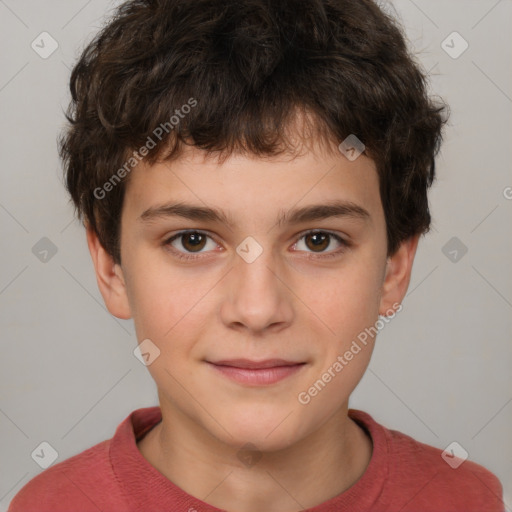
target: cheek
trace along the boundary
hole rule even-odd
[[[315,337],[317,363],[297,396],[297,401],[308,415],[318,420],[327,419],[328,415],[342,403],[346,403],[365,372],[370,360],[374,346],[374,327],[378,319],[379,301],[379,272],[369,272],[370,266],[351,267],[350,272],[340,274],[339,279],[331,279],[329,284],[324,287],[318,288],[313,298],[314,309],[326,328],[322,328],[322,334]]]
[[[190,303],[193,299],[189,291],[184,293],[180,282],[171,276],[146,275],[146,277],[138,279],[137,282],[132,283],[129,290],[130,302],[133,306],[133,316],[138,336],[153,339],[160,344],[168,336],[190,308]]]
[[[138,272],[133,266],[130,275],[137,277],[127,280],[127,289],[138,339],[151,339],[162,351],[173,352],[180,350],[186,350],[187,340],[198,336],[208,314],[208,293],[219,279],[207,273],[188,272],[178,269],[172,269],[167,265],[163,265],[157,261],[152,262],[147,258],[143,258],[144,263]]]
[[[335,347],[339,350],[348,342],[356,337],[364,328],[374,324],[378,317],[381,288],[381,267],[374,261],[359,254],[356,256],[359,261],[345,265],[337,272],[331,272],[323,277],[303,282],[305,287],[300,292],[302,296],[307,298],[305,302],[310,309],[312,314],[324,325],[327,338],[339,340]],[[316,286],[311,286],[312,282]]]
[[[205,307],[206,303],[200,300],[207,291],[203,286],[193,287],[171,274],[164,277],[158,276],[147,276],[136,283],[132,283],[130,293],[133,301],[136,305],[133,317],[138,341],[149,339],[158,348],[158,356],[147,368],[160,389],[178,389],[172,396],[186,403],[187,398],[186,393],[182,396],[175,383],[189,381],[190,377],[189,373],[192,360],[197,359],[194,350],[203,330],[204,320],[208,315]]]

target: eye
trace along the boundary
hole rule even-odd
[[[333,257],[339,255],[346,248],[350,246],[349,243],[338,235],[330,232],[317,230],[304,233],[294,245],[297,250],[302,250],[301,245],[306,247],[306,252],[310,252],[307,249],[312,249],[312,254],[317,254],[321,257]],[[334,240],[340,250],[334,250],[326,251],[327,248],[332,247],[332,241]],[[304,239],[304,243],[300,242]]]
[[[191,260],[202,258],[201,254],[207,252],[214,250],[218,245],[210,235],[205,232],[194,230],[180,232],[172,236],[163,242],[163,245],[169,249],[178,259]],[[330,232],[318,230],[314,230],[302,234],[299,239],[293,246],[295,250],[303,251],[310,254],[315,258],[326,258],[339,256],[346,248],[350,247],[351,244],[338,235]],[[333,239],[339,247],[326,252],[326,249],[332,246]],[[301,245],[306,247],[305,251],[300,247]],[[210,246],[207,245],[210,240]],[[304,243],[300,242],[304,239]]]
[[[174,235],[165,241],[164,245],[172,248],[173,251],[178,258],[185,259],[194,259],[202,256],[196,256],[192,253],[208,252],[206,251],[201,251],[206,247],[208,250],[208,240],[212,241],[209,249],[212,250],[218,245],[212,238],[212,237],[205,233],[200,231],[190,230],[192,231],[183,231]],[[185,252],[182,251],[183,248]]]

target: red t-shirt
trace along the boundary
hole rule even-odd
[[[220,510],[188,494],[165,477],[146,460],[138,450],[136,442],[162,419],[159,406],[135,410],[118,426],[114,437],[47,469],[27,483],[12,500],[8,512],[154,512],[158,511],[203,512],[219,512]],[[406,435],[379,425],[366,413],[351,409],[348,415],[368,432],[373,442],[373,454],[364,475],[345,492],[317,506],[306,510],[310,512],[332,512],[339,511],[362,512],[503,512],[502,488],[498,479],[483,467],[467,460],[455,470],[442,459],[441,450],[418,442]],[[235,502],[230,510],[237,510]]]

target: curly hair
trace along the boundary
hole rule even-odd
[[[308,134],[324,141],[340,142],[353,133],[366,145],[366,153],[376,164],[387,229],[387,255],[393,255],[402,241],[431,229],[427,192],[435,177],[435,158],[439,149],[449,109],[441,100],[429,97],[427,77],[408,49],[401,27],[372,0],[130,0],[119,6],[105,25],[84,49],[70,76],[71,101],[66,116],[69,123],[59,138],[59,153],[63,162],[66,184],[80,218],[95,230],[103,247],[120,263],[120,222],[125,187],[129,178],[128,159],[135,165],[142,155],[148,164],[178,157],[185,144],[226,157],[235,152],[248,152],[260,157],[294,150],[295,141],[287,135],[299,112],[312,121]]]

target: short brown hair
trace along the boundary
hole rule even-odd
[[[447,106],[428,96],[426,76],[409,52],[400,26],[371,0],[129,0],[117,8],[113,17],[84,49],[70,76],[71,101],[66,117],[70,123],[59,139],[59,151],[64,165],[67,187],[80,217],[95,229],[104,248],[120,263],[120,219],[127,173],[126,161],[149,141],[158,126],[168,127],[144,158],[149,164],[176,157],[185,144],[226,156],[236,151],[270,156],[292,148],[285,134],[298,111],[309,114],[319,137],[340,142],[353,133],[366,145],[366,154],[374,160],[379,174],[381,198],[387,225],[388,256],[393,254],[403,240],[428,231],[431,223],[427,194],[435,176],[435,161],[447,116]],[[191,104],[191,99],[197,103],[179,116],[180,107]],[[172,115],[179,121],[170,124]]]

